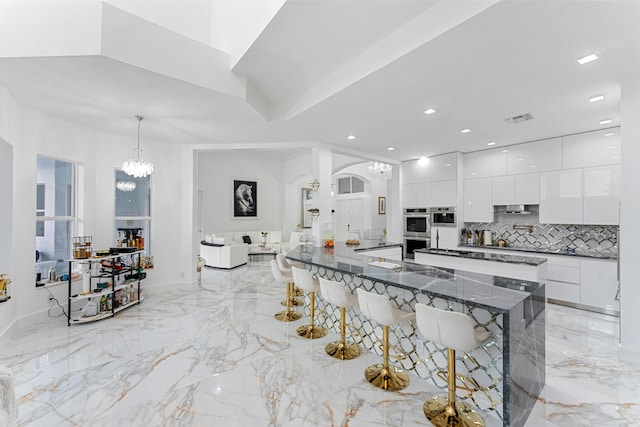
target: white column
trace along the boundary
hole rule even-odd
[[[314,202],[314,206],[319,209],[320,213],[319,217],[314,220],[312,226],[313,246],[324,246],[323,235],[324,228],[333,223],[333,218],[331,213],[332,205],[331,191],[332,177],[332,151],[329,146],[321,145],[312,149],[313,177],[319,181],[320,185],[319,189],[313,196]]]
[[[619,249],[621,292],[620,323],[620,337],[619,359],[640,366],[640,323],[637,319],[637,312],[640,301],[640,247],[640,225],[638,218],[640,211],[640,195],[637,184],[640,180],[640,169],[638,163],[640,155],[640,75],[622,81],[621,90],[621,135],[622,139],[621,150],[621,169],[622,173],[620,235]]]

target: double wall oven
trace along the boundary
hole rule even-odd
[[[403,212],[403,222],[404,258],[414,259],[414,251],[417,249],[422,249],[430,247],[431,216],[429,208],[405,208]]]

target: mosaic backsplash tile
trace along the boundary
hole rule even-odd
[[[572,250],[598,253],[604,255],[618,256],[617,240],[619,227],[611,225],[579,225],[557,224],[541,224],[537,222],[537,217],[529,218],[525,222],[520,216],[510,217],[506,216],[505,219],[499,218],[500,222],[486,223],[465,223],[464,228],[471,229],[473,233],[477,230],[491,230],[494,242],[501,238],[506,240],[509,246],[514,248],[563,250],[568,248]],[[514,225],[532,225],[532,233],[525,229],[514,229]]]

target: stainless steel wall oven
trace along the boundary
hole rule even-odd
[[[403,218],[404,258],[414,259],[414,249],[426,248],[430,247],[431,216],[428,208],[405,208]]]

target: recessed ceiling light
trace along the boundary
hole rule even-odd
[[[531,168],[535,168],[538,166],[534,165],[530,165]]]
[[[385,149],[388,151],[392,151],[396,149],[395,147],[391,146],[390,146]]]
[[[608,149],[614,149],[617,147],[613,146],[609,146]]]
[[[497,143],[492,141],[487,143],[488,146],[492,146],[496,144]]]
[[[516,161],[523,161],[523,158],[517,158]]]
[[[425,156],[421,156],[418,160],[418,164],[423,165],[427,164],[429,161],[429,159]]]
[[[468,129],[463,129],[459,131],[462,133],[467,133],[471,132],[471,130],[467,128]]]
[[[472,172],[471,175],[477,175],[477,173],[476,172]]]
[[[613,156],[610,158],[615,159],[616,159],[620,156]]]
[[[352,134],[350,136],[349,134],[346,138],[350,140],[353,140],[357,138],[357,136]]]
[[[599,122],[600,125],[604,125],[612,123],[612,119],[606,119]]]
[[[436,112],[437,111],[431,108],[430,108],[426,110],[425,109],[424,114],[429,115],[430,115]]]
[[[598,96],[594,96],[590,98],[589,97],[589,102],[592,103],[593,103],[605,100],[603,95],[596,95]]]
[[[603,135],[605,137],[612,136],[615,134],[612,132],[608,132],[610,133],[607,133]]]
[[[578,59],[578,63],[581,65],[591,62],[599,58],[598,57],[596,54],[590,54],[586,56]]]
[[[451,165],[452,164],[448,163],[444,165],[447,167],[450,167]]]
[[[504,149],[500,152],[506,153],[510,151],[508,149]]]

